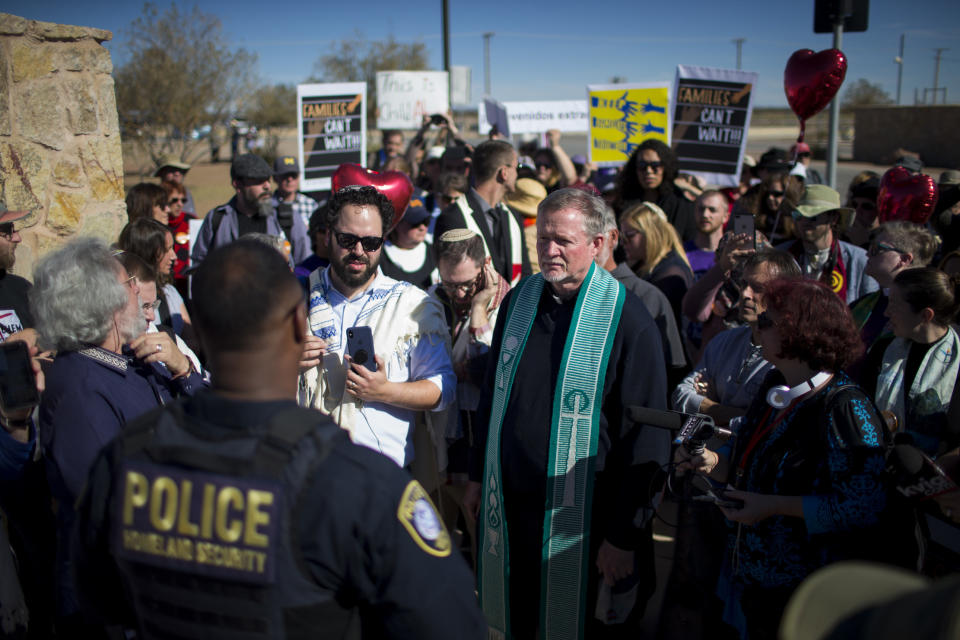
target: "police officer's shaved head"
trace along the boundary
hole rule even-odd
[[[245,349],[251,347],[276,325],[279,318],[289,315],[297,303],[303,301],[302,289],[283,257],[273,248],[254,240],[241,239],[211,252],[202,263],[193,279],[192,292],[195,304],[193,315],[205,348],[212,351]]]

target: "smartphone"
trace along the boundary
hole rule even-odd
[[[40,399],[36,386],[36,381],[27,344],[19,340],[0,343],[0,406],[7,411],[13,411],[32,407],[38,404]]]
[[[346,351],[354,363],[365,367],[373,373],[377,370],[373,340],[371,327],[367,326],[357,326],[347,329],[347,334]]]
[[[752,214],[746,213],[739,213],[734,215],[733,220],[733,230],[734,234],[748,234],[753,236],[755,232],[755,220]]]
[[[697,501],[711,502],[721,507],[726,508],[739,509],[743,508],[744,504],[742,500],[727,497],[722,490],[717,490],[707,489],[705,494],[694,496],[693,499]]]

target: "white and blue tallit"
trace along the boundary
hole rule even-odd
[[[565,346],[553,400],[552,426],[547,471],[547,501],[544,514],[540,606],[540,637],[545,640],[581,639],[587,615],[586,599],[592,497],[604,379],[625,296],[625,288],[603,269],[592,265],[578,294]],[[504,517],[500,462],[500,442],[515,374],[537,311],[545,283],[541,273],[523,280],[513,293],[497,360],[494,392],[485,455],[480,518],[478,525],[478,571],[480,601],[489,626],[491,638],[510,638],[508,529]]]

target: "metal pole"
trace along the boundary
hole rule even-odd
[[[839,91],[831,102],[829,116],[829,131],[827,155],[826,182],[832,188],[837,189],[837,182],[836,178],[838,150],[839,108]],[[843,22],[845,16],[841,14],[834,17],[833,48],[839,50],[842,44]]]
[[[741,71],[741,56],[742,44],[747,39],[743,38],[737,38],[732,40],[736,47],[737,51],[736,56],[736,69]]]
[[[941,57],[943,51],[950,50],[947,48],[935,48],[935,66],[933,90],[933,99],[932,104],[936,105],[937,94],[939,87],[939,76]]]
[[[448,74],[448,103],[452,104],[452,100],[450,94],[452,90],[452,82],[450,78],[450,51],[449,42],[450,38],[449,25],[449,5],[448,0],[442,0],[442,18],[443,40],[443,61],[444,69]]]
[[[484,88],[486,96],[490,96],[491,92],[490,77],[490,38],[495,34],[492,32],[487,32],[483,34],[484,42]]]
[[[895,60],[898,65],[897,92],[896,104],[899,106],[901,103],[901,96],[902,78],[905,35],[901,33],[899,55]]]

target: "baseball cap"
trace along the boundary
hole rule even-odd
[[[30,211],[26,210],[16,211],[8,211],[5,202],[0,201],[0,224],[10,223],[15,222],[24,218],[30,214]]]
[[[781,148],[773,147],[761,155],[758,166],[762,169],[774,171],[788,171],[792,165],[790,156],[787,151]]]
[[[790,154],[795,155],[801,153],[811,153],[811,148],[807,143],[803,142],[799,142],[790,147]]]
[[[237,157],[232,161],[230,172],[232,179],[259,179],[266,180],[271,177],[272,172],[270,167],[263,158],[254,154],[245,154]]]
[[[421,198],[412,198],[401,219],[411,226],[416,226],[424,223],[431,217]]]
[[[274,161],[273,172],[274,177],[293,173],[300,174],[300,168],[297,158],[293,156],[280,156]]]

